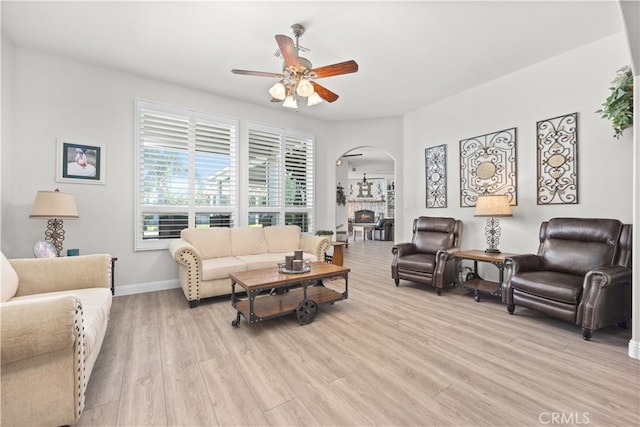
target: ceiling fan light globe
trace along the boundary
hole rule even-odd
[[[288,95],[285,99],[282,105],[287,108],[297,108],[297,102],[295,98],[291,95]]]
[[[322,99],[317,92],[313,92],[308,98],[307,105],[310,106],[316,105],[324,101]]]
[[[299,96],[308,97],[314,93],[314,88],[312,84],[306,79],[301,79],[297,86],[296,91]]]
[[[272,97],[279,100],[284,100],[286,96],[286,89],[284,85],[280,82],[276,82],[270,89],[269,92]]]

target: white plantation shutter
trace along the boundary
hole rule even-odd
[[[254,207],[258,206],[279,207],[282,192],[281,161],[281,138],[279,134],[255,129],[249,129],[248,168],[248,173],[249,181],[248,186],[249,206]]]
[[[195,161],[194,170],[196,174],[195,178],[196,194],[196,206],[236,207],[236,191],[236,128],[229,126],[221,126],[215,123],[195,122]],[[215,171],[209,174],[205,171]]]
[[[136,249],[155,249],[168,247],[168,239],[179,237],[181,229],[188,227],[232,226],[237,216],[237,171],[236,167],[237,147],[237,120],[170,106],[136,100]]]
[[[314,141],[312,136],[257,124],[248,124],[248,163],[249,167],[248,178],[248,188],[249,224],[260,224],[264,226],[282,224],[298,224],[304,232],[313,230],[314,194]]]

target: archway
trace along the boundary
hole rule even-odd
[[[396,171],[394,158],[382,149],[369,146],[359,146],[346,151],[336,160],[336,184],[342,187],[346,199],[344,205],[336,203],[335,217],[336,231],[336,240],[344,240],[353,241],[352,227],[355,220],[355,212],[365,210],[372,211],[374,216],[373,222],[377,222],[383,218],[391,218],[388,222],[392,223],[395,216]],[[393,232],[391,227],[386,234],[380,233],[380,238],[387,240],[393,240]]]

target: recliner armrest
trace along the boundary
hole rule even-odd
[[[393,253],[396,257],[401,257],[413,254],[417,252],[416,244],[412,243],[398,243],[400,244],[395,244],[392,249],[392,255]]]
[[[583,288],[587,288],[589,286],[595,286],[602,288],[624,284],[631,284],[632,271],[628,268],[620,266],[608,266],[606,267],[602,267],[589,271],[586,275],[584,281]]]
[[[542,259],[540,256],[532,254],[524,254],[510,257],[505,260],[505,268],[512,274],[519,272],[534,271],[542,269]]]

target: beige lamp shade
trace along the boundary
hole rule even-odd
[[[477,200],[476,208],[474,216],[486,216],[491,217],[512,216],[511,209],[508,197],[505,195],[490,195],[488,196],[479,196]]]
[[[38,191],[35,198],[30,216],[32,218],[48,218],[71,219],[75,219],[79,218],[78,210],[73,195],[56,191]]]

